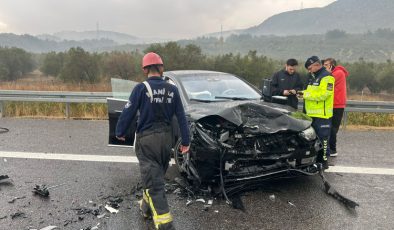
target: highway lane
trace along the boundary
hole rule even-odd
[[[109,195],[128,194],[139,178],[138,164],[132,163],[108,162],[104,160],[99,161],[32,159],[1,157],[1,153],[23,152],[27,155],[38,153],[48,153],[73,155],[108,156],[122,156],[130,159],[133,155],[131,149],[122,149],[106,147],[107,137],[107,121],[38,120],[34,119],[17,119],[1,118],[0,127],[9,127],[10,133],[0,134],[0,174],[7,174],[13,178],[13,185],[0,185],[0,217],[8,216],[4,219],[0,219],[0,229],[19,229],[40,228],[50,225],[61,226],[61,229],[79,229],[100,223],[100,229],[149,229],[139,217],[135,198],[129,195],[121,205],[120,212],[103,219],[98,219],[88,214],[79,222],[73,208],[80,206],[89,206],[89,201],[99,204],[105,202],[104,197]],[[361,204],[356,212],[349,211],[336,201],[322,192],[321,182],[318,177],[307,177],[268,182],[264,190],[246,193],[242,198],[246,208],[245,212],[230,208],[222,200],[215,200],[212,208],[207,211],[202,211],[203,205],[196,203],[186,208],[186,200],[178,198],[174,193],[168,195],[178,229],[329,229],[337,228],[344,229],[392,229],[394,222],[394,176],[351,173],[327,173],[327,177],[337,190]],[[374,168],[393,169],[394,162],[393,149],[394,132],[386,131],[357,132],[353,131],[340,131],[339,139],[340,156],[331,163],[339,166],[370,167]],[[53,185],[65,183],[65,185],[53,190],[49,201],[31,195],[31,190],[35,183]],[[26,218],[17,218],[12,220],[9,215],[18,211],[26,212]],[[16,196],[27,196],[23,199],[17,200],[11,204],[7,202]],[[173,177],[176,171],[173,167],[167,177]],[[67,220],[77,221],[63,226]],[[271,195],[275,196],[274,200],[269,199]]]

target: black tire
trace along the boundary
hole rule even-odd
[[[179,138],[176,143],[174,147],[174,158],[177,165],[177,167],[180,173],[186,173],[182,167],[182,166],[184,163],[185,159],[185,155],[180,152],[181,139]]]

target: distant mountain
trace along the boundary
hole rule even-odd
[[[0,47],[16,47],[21,48],[27,51],[32,52],[38,53],[54,51],[60,52],[65,51],[73,47],[81,47],[89,51],[98,51],[105,47],[114,47],[119,44],[111,40],[104,39],[96,40],[85,40],[79,41],[67,40],[57,41],[48,39],[48,37],[44,40],[31,35],[26,34],[22,35],[18,35],[10,33],[0,33]]]
[[[337,29],[346,31],[348,33],[364,33],[370,31],[374,31],[380,28],[387,28],[394,29],[394,0],[338,0],[325,7],[305,9],[286,12],[275,15],[269,18],[259,25],[254,27],[248,28],[242,32],[254,35],[278,35],[282,36],[291,35],[318,34],[323,34],[331,30]]]
[[[140,43],[144,42],[143,39],[123,33],[116,32],[110,31],[104,31],[100,30],[98,31],[80,31],[82,32],[74,31],[63,31],[55,33],[52,35],[47,34],[37,35],[37,37],[44,40],[61,41],[73,41],[94,40],[99,40],[103,39],[107,40],[111,40],[119,44],[133,44]]]

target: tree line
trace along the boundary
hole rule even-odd
[[[32,54],[18,48],[0,48],[0,79],[10,81],[14,80],[38,67],[45,74],[53,76],[66,83],[87,83],[94,84],[100,82],[107,81],[111,78],[118,78],[139,81],[143,79],[141,71],[141,59],[144,53],[151,51],[157,52],[162,56],[166,70],[175,70],[196,69],[211,70],[231,73],[242,77],[259,87],[263,79],[269,78],[277,71],[283,68],[285,60],[275,60],[263,55],[258,55],[256,51],[249,51],[246,55],[230,53],[218,55],[207,55],[203,53],[200,47],[193,44],[181,45],[175,42],[170,42],[165,44],[152,44],[142,52],[137,50],[131,52],[117,51],[94,53],[88,52],[79,47],[70,49],[64,52],[51,52],[40,55]],[[366,87],[376,93],[384,91],[394,94],[394,63],[389,60],[383,63],[368,62],[361,58],[357,62],[349,63],[342,63],[338,60],[349,71],[348,84],[349,90],[360,91]],[[306,80],[307,72],[303,66],[304,60],[299,60],[299,71],[302,77]]]

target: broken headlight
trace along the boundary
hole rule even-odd
[[[312,140],[316,139],[316,134],[313,128],[311,127],[310,127],[306,129],[300,133],[300,136],[304,138],[304,139],[308,141],[312,141]]]

